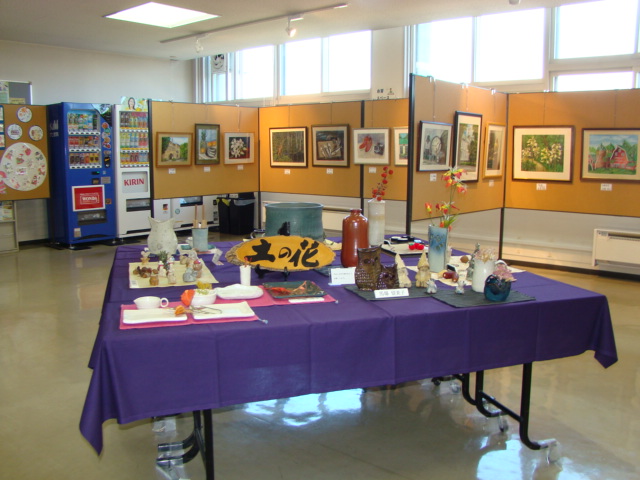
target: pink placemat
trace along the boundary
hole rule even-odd
[[[166,327],[202,324],[219,323],[238,322],[255,321],[260,318],[256,315],[245,317],[222,318],[210,319],[195,320],[189,312],[187,315],[187,319],[183,321],[152,322],[135,324],[125,324],[123,321],[123,312],[126,310],[132,310],[138,308],[133,304],[121,306],[120,326],[119,327],[121,330],[132,329]],[[172,309],[182,304],[179,302],[171,302],[167,308],[168,309]]]

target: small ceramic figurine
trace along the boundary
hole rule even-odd
[[[473,253],[471,254],[468,266],[467,271],[466,277],[470,279],[473,277],[473,274],[475,262],[475,258],[480,249],[480,244],[478,243],[477,242]]]
[[[417,266],[418,267],[418,271],[416,275],[416,287],[427,287],[427,284],[430,278],[429,264],[426,253],[423,251]]]
[[[157,286],[159,285],[159,281],[158,274],[153,272],[149,278],[149,284],[152,286]]]
[[[432,294],[433,294],[437,293],[437,286],[434,280],[433,279],[429,279],[427,283],[427,293]]]
[[[149,260],[149,257],[150,253],[149,248],[145,247],[143,251],[141,253],[141,261],[142,265],[144,265],[148,264]]]
[[[223,264],[220,260],[221,256],[223,252],[219,248],[215,247],[212,252],[213,252],[212,263],[215,265],[223,265]]]
[[[169,284],[173,284],[172,285],[177,283],[177,280],[176,275],[174,269],[170,269],[167,273],[167,279]]]
[[[184,274],[183,275],[183,280],[185,283],[194,282],[196,279],[196,275],[192,268],[190,267],[191,266],[187,267]]]
[[[376,290],[383,289],[391,289],[398,288],[398,282],[397,265],[390,266],[381,264],[381,269],[376,282]]]
[[[455,291],[456,294],[464,294],[464,291],[465,279],[461,277],[459,277]]]
[[[181,265],[186,265],[189,259],[188,255],[184,254],[183,253],[180,257],[179,261]]]
[[[202,261],[200,259],[196,259],[192,265],[194,273],[195,271],[196,278],[201,278],[202,275],[203,265]]]
[[[398,282],[399,288],[409,288],[413,285],[408,275],[408,271],[404,262],[399,254],[396,254],[395,261],[397,266],[398,278]]]
[[[159,261],[158,264],[158,276],[161,277],[166,277],[167,273],[167,271],[162,261]]]

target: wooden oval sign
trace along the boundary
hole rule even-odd
[[[254,266],[258,265],[262,268],[277,271],[296,271],[309,270],[329,265],[334,260],[335,254],[330,248],[322,242],[307,237],[293,236],[267,236],[269,237],[256,238],[239,244],[228,251],[225,257],[231,263],[238,265],[249,264]]]

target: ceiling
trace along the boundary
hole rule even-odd
[[[148,0],[0,0],[0,40],[4,40],[154,58],[185,60],[204,55],[229,52],[256,46],[284,43],[289,40],[285,32],[287,24],[286,16],[344,2],[349,4],[348,8],[326,10],[304,15],[304,19],[294,23],[298,30],[297,40],[370,29],[375,30],[427,22],[433,20],[516,10],[578,2],[580,0],[521,0],[520,5],[511,5],[508,0],[220,0],[158,0],[159,2],[219,15],[219,18],[172,29],[148,26],[103,18],[108,14],[143,3]],[[202,52],[196,51],[196,36],[208,31],[279,16],[282,18],[224,30],[201,37]],[[187,35],[194,37],[170,42],[162,42]]]

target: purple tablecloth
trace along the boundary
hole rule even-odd
[[[577,355],[589,350],[595,351],[595,357],[605,368],[618,361],[607,299],[602,295],[525,272],[517,274],[514,289],[534,297],[536,301],[467,308],[455,308],[431,298],[367,301],[340,286],[328,286],[329,278],[313,271],[292,273],[289,280],[311,279],[325,289],[339,303],[317,303],[253,308],[257,315],[269,321],[268,325],[258,322],[244,322],[126,330],[119,330],[120,305],[142,295],[159,295],[176,302],[185,288],[128,289],[128,263],[139,261],[142,245],[118,247],[107,287],[99,329],[90,362],[93,372],[80,423],[81,432],[98,453],[102,448],[102,423],[112,417],[122,424],[151,417],[220,407],[248,402],[361,387],[384,385],[457,373],[463,373]],[[239,268],[233,265],[213,266],[206,255],[207,264],[222,286],[239,283]],[[282,281],[282,275],[270,272],[261,281],[253,271],[252,282]],[[233,244],[222,243],[217,246],[225,251]],[[393,263],[392,257],[383,255],[383,263]],[[407,258],[406,264],[415,264],[418,258]],[[334,264],[339,265],[339,251]]]

